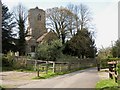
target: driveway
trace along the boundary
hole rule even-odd
[[[0,84],[8,88],[15,88],[22,85],[27,84],[34,81],[31,79],[36,76],[36,73],[24,72],[10,71],[6,71],[8,72],[0,72]]]
[[[87,69],[79,71],[64,75],[48,79],[43,80],[39,80],[32,82],[28,83],[30,84],[23,85],[17,88],[95,88],[96,83],[99,81],[99,76],[96,68],[90,68],[88,69]]]
[[[97,68],[91,68],[83,70],[82,70],[67,74],[51,78],[47,79],[45,79],[33,80],[32,78],[36,76],[36,73],[19,72],[12,71],[8,72],[0,72],[0,76],[2,77],[2,83],[3,87],[4,85],[11,88],[94,88],[96,84],[99,80],[99,76],[97,70]]]

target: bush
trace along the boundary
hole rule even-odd
[[[9,63],[8,59],[4,56],[2,58],[2,66],[6,66],[4,67],[8,66],[11,66]]]
[[[116,80],[113,79],[107,79],[103,80],[100,80],[96,85],[96,90],[119,90],[117,86],[119,85],[114,81]]]
[[[44,43],[39,45],[36,52],[37,52],[37,58],[39,59],[46,60],[50,60],[54,61],[61,56],[62,52],[61,48],[62,46],[62,42],[61,44],[60,40],[55,40],[50,43]]]
[[[117,69],[119,76],[120,74],[120,63],[118,63],[117,65]]]
[[[14,56],[12,52],[8,52],[7,55],[3,55],[2,58],[2,66],[5,67],[3,66],[8,67],[13,67],[14,63]]]
[[[3,54],[2,57],[1,61],[2,65],[2,70],[5,71],[13,70],[15,64],[14,59],[14,54],[11,52],[6,53],[8,54]]]
[[[116,61],[120,60],[120,58],[108,58],[104,59],[100,59],[100,64],[101,68],[108,68],[108,62],[112,61]]]

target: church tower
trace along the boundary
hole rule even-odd
[[[39,46],[37,45],[42,43],[45,42],[49,42],[57,38],[57,35],[55,33],[51,32],[47,32],[46,27],[46,22],[45,11],[43,9],[39,9],[37,6],[36,8],[30,9],[28,12],[28,23],[29,25],[27,31],[28,29],[28,34],[27,32],[28,37],[26,37],[26,54],[30,54],[34,56],[36,49],[36,47]]]
[[[28,29],[28,34],[27,32],[28,37],[26,37],[26,53],[30,53],[33,52],[34,54],[37,44],[38,44],[37,39],[38,39],[43,35],[46,33],[47,33],[47,31],[45,25],[46,18],[45,17],[45,11],[43,9],[39,9],[37,6],[36,8],[30,9],[28,12],[28,26],[29,24],[27,31]]]
[[[47,32],[45,26],[45,11],[43,9],[39,9],[37,6],[36,8],[32,9],[31,8],[28,12],[28,25],[29,23],[28,31],[28,35],[32,36],[34,39],[37,39],[45,33]]]

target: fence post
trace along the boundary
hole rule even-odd
[[[26,56],[25,62],[25,66],[27,69],[27,58]]]
[[[97,63],[97,68],[99,72],[100,70],[100,63]]]
[[[39,73],[40,69],[39,70],[39,66],[38,64],[37,71],[37,77],[39,77]]]
[[[68,62],[68,71],[72,70],[71,69],[71,64],[72,63]]]
[[[37,61],[35,60],[34,72],[35,70],[36,72],[37,65]]]
[[[109,64],[109,71],[112,72],[113,71],[112,64]],[[113,78],[113,77],[111,73],[109,73],[109,76],[112,80]]]
[[[112,80],[114,75],[115,78],[115,82],[117,82],[117,75],[116,66],[117,62],[113,61],[109,62],[108,61],[109,69],[109,76]]]
[[[116,76],[117,75],[116,64],[118,63],[114,64],[114,68],[116,68],[114,70],[115,74]],[[115,81],[117,84],[117,77],[115,76]]]
[[[81,67],[81,62],[79,61],[78,66],[79,70]]]
[[[46,75],[48,72],[48,61],[46,61]]]
[[[60,72],[62,72],[62,66],[60,62]]]
[[[120,86],[120,62],[118,62],[117,66],[118,68],[118,72],[117,81],[119,88]]]
[[[55,62],[53,62],[53,73],[57,72],[56,71]]]

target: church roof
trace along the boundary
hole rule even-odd
[[[37,10],[44,11],[44,12],[46,11],[42,9],[38,9],[40,8],[36,6],[35,8],[31,8],[29,11],[33,10]]]
[[[45,33],[37,39],[33,39],[35,38],[31,36],[26,38],[27,43],[28,42],[32,42],[35,41],[39,43],[41,43],[45,41],[54,40],[52,39],[57,39],[57,35],[54,33],[50,31],[51,32],[47,32]]]
[[[51,31],[48,32],[44,34],[36,40],[38,41],[36,42],[40,43],[44,42],[48,42],[52,40],[58,39],[57,35],[53,32]]]
[[[44,38],[49,32],[46,33],[42,35],[42,36],[37,39],[37,42],[41,42]]]
[[[29,37],[25,37],[25,40],[28,41],[32,38],[30,35]]]

